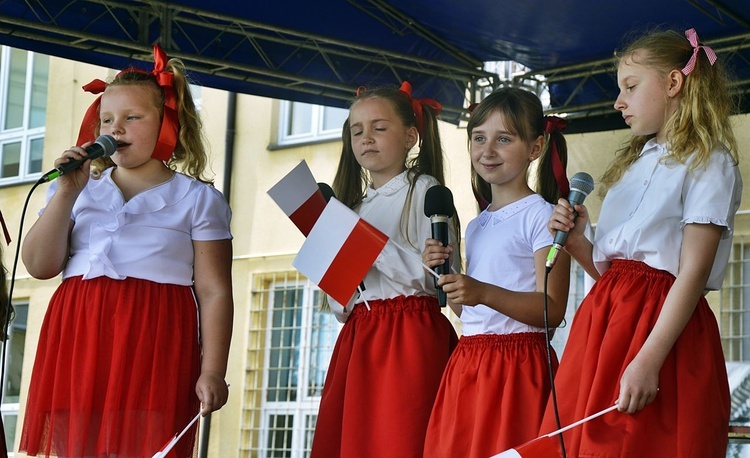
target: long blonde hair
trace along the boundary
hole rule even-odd
[[[695,158],[690,164],[691,171],[708,163],[712,150],[724,146],[736,161],[739,161],[737,144],[730,122],[730,116],[736,112],[737,104],[730,91],[727,74],[719,58],[712,66],[703,49],[699,49],[697,55],[695,67],[684,79],[681,98],[678,108],[666,122],[664,127],[669,145],[669,155],[666,159],[672,159],[685,163],[690,156],[695,154]],[[618,65],[627,58],[640,65],[651,68],[665,76],[674,70],[681,71],[693,54],[693,48],[685,35],[673,30],[657,30],[648,33],[635,40],[621,51],[615,53]],[[643,136],[633,136],[630,142],[617,151],[615,158],[602,177],[600,190],[602,194],[621,179],[626,170],[638,157],[643,147],[655,134]]]

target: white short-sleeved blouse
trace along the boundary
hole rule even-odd
[[[629,168],[618,183],[609,190],[603,202],[594,238],[593,260],[600,274],[607,270],[612,259],[627,259],[641,261],[652,267],[677,275],[684,226],[691,223],[712,224],[725,227],[706,288],[713,291],[721,288],[731,247],[735,212],[739,209],[743,183],[738,167],[729,153],[723,149],[715,150],[706,166],[689,170],[690,159],[684,164],[664,158],[668,152],[666,148],[652,139],[644,147],[639,158]]]
[[[495,285],[509,290],[523,292],[532,292],[537,290],[534,254],[538,250],[552,245],[553,239],[547,228],[554,206],[537,194],[533,194],[493,212],[485,211],[469,223],[465,236],[466,240],[467,274],[477,280]],[[505,334],[523,332],[543,332],[543,328],[531,326],[513,319],[485,305],[480,304],[475,306],[464,306],[461,311],[462,335],[497,334]]]
[[[178,172],[168,181],[138,194],[126,202],[111,176],[111,168],[104,171],[99,180],[90,179],[74,205],[71,218],[74,222],[71,238],[70,257],[63,271],[63,278],[82,275],[84,279],[106,276],[115,279],[130,277],[150,280],[155,282],[190,286],[193,282],[193,241],[205,241],[231,239],[230,227],[231,211],[222,194],[212,187]],[[54,182],[48,190],[47,203],[57,189]]]

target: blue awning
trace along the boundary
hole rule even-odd
[[[132,64],[147,67],[151,60],[151,46],[158,42],[170,56],[182,58],[204,86],[268,97],[344,107],[358,87],[411,81],[416,96],[436,98],[445,105],[443,119],[456,123],[465,117],[467,106],[488,91],[502,84],[524,84],[543,78],[549,82],[551,112],[571,114],[570,130],[583,131],[625,126],[611,107],[617,93],[611,61],[612,54],[629,31],[657,26],[697,29],[702,41],[712,46],[737,77],[742,92],[750,86],[750,2],[703,0],[634,0],[627,2],[605,2],[598,0],[545,0],[525,1],[479,0],[305,0],[249,1],[69,0],[0,0],[0,43],[29,50],[117,69]],[[499,75],[483,70],[484,61],[513,60],[531,69],[507,82]]]

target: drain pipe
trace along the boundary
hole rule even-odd
[[[225,141],[225,162],[223,180],[223,188],[222,192],[228,203],[230,201],[232,172],[236,131],[236,112],[237,92],[228,92],[227,105],[227,111]],[[211,418],[212,414],[209,414],[202,418],[201,429],[202,432],[199,447],[199,458],[207,458],[209,442]]]

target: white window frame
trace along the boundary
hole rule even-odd
[[[33,86],[33,71],[36,58],[39,54],[24,50],[27,54],[25,84],[23,122],[21,127],[5,130],[4,127],[7,114],[5,110],[4,105],[0,104],[0,165],[2,161],[2,152],[5,145],[16,143],[21,143],[19,163],[19,173],[15,176],[0,178],[0,185],[14,184],[36,180],[42,175],[43,169],[37,172],[27,173],[31,159],[31,141],[40,139],[44,140],[46,129],[46,125],[34,128],[29,128],[29,116],[31,108],[31,98]],[[8,100],[10,59],[13,48],[6,46],[0,46],[0,101]]]
[[[307,431],[307,416],[317,416],[320,402],[320,396],[308,396],[308,385],[310,377],[311,342],[315,304],[315,293],[324,294],[311,281],[299,281],[297,282],[278,282],[270,284],[268,295],[268,307],[265,341],[265,360],[269,362],[273,330],[273,306],[275,302],[276,287],[281,287],[289,291],[300,290],[302,295],[301,308],[302,308],[299,326],[300,337],[299,342],[299,359],[297,367],[297,392],[296,401],[268,401],[267,396],[270,371],[270,364],[266,364],[263,373],[263,399],[261,405],[260,436],[258,446],[259,456],[272,456],[278,450],[270,450],[267,445],[271,431],[270,419],[272,415],[287,415],[293,417],[291,452],[289,450],[290,458],[305,458],[309,456],[309,451],[305,446]],[[343,326],[339,322],[338,331]]]
[[[3,419],[3,433],[7,432],[7,423],[5,419],[8,415],[12,415],[16,417],[16,422],[15,427],[16,437],[14,437],[7,443],[8,453],[8,458],[12,458],[15,456],[14,452],[15,442],[19,437],[22,426],[18,421],[20,414],[20,402],[9,403],[3,402],[0,406],[0,413]],[[18,302],[14,307],[26,307],[26,320],[22,323],[17,323],[17,326],[27,330],[28,310],[28,302]],[[2,381],[2,390],[4,390],[7,383],[8,371],[8,366],[9,360],[6,352],[5,369],[4,374],[5,380]],[[20,368],[23,368],[23,361],[25,358],[24,346],[20,347],[22,352],[21,359],[18,363]],[[4,351],[3,347],[6,342],[0,343],[0,352]],[[15,322],[11,321],[11,329]],[[11,340],[13,337],[11,332],[9,332]],[[22,372],[21,376],[24,377]],[[5,400],[3,395],[3,401]]]
[[[334,107],[282,100],[280,104],[280,116],[277,142],[280,145],[290,145],[320,141],[331,140],[340,140],[342,131],[342,125],[339,125],[334,128],[325,130],[323,126],[325,110],[330,109],[339,109]],[[292,109],[295,104],[304,105],[308,105],[312,107],[311,112],[310,128],[303,133],[287,135],[287,132],[291,131],[290,126],[293,121],[292,116]]]

